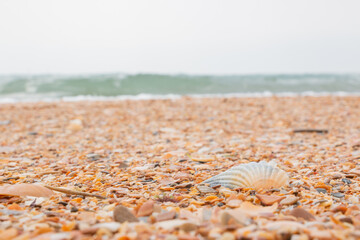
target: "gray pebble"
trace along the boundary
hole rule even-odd
[[[327,190],[323,188],[316,188],[316,190],[317,192],[326,194],[327,192]]]
[[[343,182],[347,184],[351,184],[352,183],[350,179],[344,178],[343,177],[342,182]]]
[[[338,192],[330,194],[334,197],[341,198],[345,197],[346,196],[342,193]]]
[[[89,160],[94,161],[98,160],[99,158],[100,160],[100,155],[99,154],[95,154],[91,153],[92,154],[87,154],[86,156]]]

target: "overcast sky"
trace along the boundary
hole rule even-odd
[[[0,73],[94,73],[115,72],[132,73],[136,72],[167,73],[227,74],[246,73],[297,73],[320,72],[360,72],[360,0],[300,0],[296,1],[282,0],[245,1],[237,0],[99,0],[0,0]]]

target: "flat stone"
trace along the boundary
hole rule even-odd
[[[347,184],[351,184],[352,182],[350,179],[344,178],[343,177],[342,182],[343,182]]]
[[[315,220],[315,217],[309,212],[302,208],[298,208],[300,207],[294,209],[288,214],[297,218],[301,218],[307,221],[311,221]]]
[[[137,216],[140,217],[149,216],[153,213],[154,209],[154,206],[155,202],[151,200],[148,201],[143,204],[142,205],[139,209],[137,213]]]
[[[327,190],[323,188],[316,188],[316,190],[317,192],[326,194],[327,192]]]
[[[216,190],[208,186],[204,185],[197,185],[196,188],[202,193],[213,193],[217,192]]]
[[[292,205],[296,203],[299,199],[299,198],[292,195],[291,195],[289,196],[288,196],[284,199],[280,201],[280,204],[283,205]]]
[[[341,198],[345,197],[345,194],[338,192],[334,193],[331,193],[332,196],[337,198]]]
[[[344,175],[339,172],[335,172],[331,173],[329,177],[331,177],[333,179],[338,179],[344,177],[342,176]]]
[[[170,212],[166,212],[159,214],[156,218],[157,222],[171,220],[175,218],[176,214],[176,212],[174,211],[168,211]]]
[[[94,161],[98,160],[99,158],[100,160],[100,155],[99,154],[95,154],[91,153],[92,154],[87,154],[86,156],[89,160]]]
[[[115,207],[113,214],[113,217],[116,222],[121,222],[119,223],[128,222],[137,222],[139,221],[131,211],[127,208],[123,206],[119,205],[120,206]]]
[[[226,204],[228,206],[232,208],[236,208],[240,207],[240,206],[242,202],[241,200],[235,199],[231,199],[233,200],[229,200]]]
[[[256,196],[260,201],[263,205],[268,206],[270,206],[277,202],[279,202],[285,198],[287,197],[283,196],[271,195],[260,194],[256,194]]]

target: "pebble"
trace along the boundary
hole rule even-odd
[[[327,192],[327,190],[323,188],[316,188],[316,190],[317,192],[326,194]]]
[[[197,185],[196,188],[202,193],[215,193],[218,192],[214,189],[208,186],[204,185]]]
[[[351,184],[352,183],[350,179],[344,178],[343,177],[342,182],[343,182],[347,184]]]
[[[280,201],[280,204],[283,205],[292,205],[296,203],[299,199],[299,198],[292,195],[291,195],[289,196],[288,196],[284,199]]]
[[[335,173],[331,173],[330,176],[332,179],[338,179],[343,177],[343,174],[342,174],[338,172],[333,172]]]
[[[156,203],[152,200],[150,200],[148,201],[143,204],[142,204],[137,213],[137,216],[140,217],[149,216],[153,213],[154,209],[154,204]]]
[[[116,222],[118,222],[122,223],[127,221],[128,222],[137,222],[139,221],[131,211],[127,208],[123,206],[120,205],[116,207],[115,208],[113,212],[113,217]]]
[[[100,159],[100,155],[98,154],[90,153],[92,154],[88,154],[85,156],[89,159],[87,160],[95,161]]]
[[[72,207],[70,211],[73,212],[78,212],[78,208],[76,207]]]
[[[176,216],[176,212],[174,211],[168,211],[170,212],[166,212],[159,214],[156,218],[157,222],[171,220],[175,218]]]
[[[300,207],[294,209],[288,214],[297,218],[302,218],[307,221],[311,221],[315,220],[315,217],[309,212],[302,208],[298,208]]]
[[[242,201],[237,199],[233,199],[229,201],[225,204],[228,206],[232,208],[236,208],[240,207],[240,206],[242,202]]]
[[[342,198],[346,196],[342,193],[338,192],[330,194],[334,197],[338,198]]]
[[[257,194],[256,194],[256,196],[260,201],[263,205],[268,206],[270,206],[277,202],[279,202],[287,197],[283,196],[271,195]]]

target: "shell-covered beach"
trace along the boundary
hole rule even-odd
[[[163,239],[172,240],[219,239],[223,240],[242,239],[360,239],[360,97],[306,97],[217,98],[195,98],[185,97],[174,100],[143,100],[30,103],[0,104],[0,239],[36,240],[89,239]],[[273,162],[290,176],[288,183],[284,187],[258,190],[244,187],[231,189],[220,186],[211,187],[202,182],[237,165],[260,161]],[[34,193],[31,187],[38,188],[40,192]],[[16,188],[9,189],[8,183]]]

